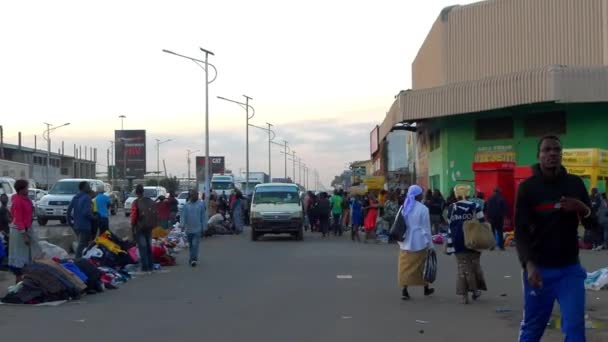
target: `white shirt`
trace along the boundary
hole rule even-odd
[[[413,209],[406,219],[406,224],[407,228],[406,230],[404,242],[398,242],[401,250],[404,250],[414,252],[420,251],[432,246],[431,225],[429,211],[427,207],[420,202],[416,202]]]

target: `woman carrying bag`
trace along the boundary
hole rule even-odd
[[[417,185],[413,185],[409,187],[406,199],[401,211],[396,215],[402,215],[405,225],[405,230],[402,241],[397,240],[400,248],[398,272],[398,281],[402,291],[402,300],[409,300],[410,296],[408,290],[408,286],[424,286],[424,296],[430,296],[436,291],[429,287],[429,283],[425,278],[425,265],[429,251],[433,249],[429,211],[427,207],[420,202],[423,200],[423,191],[421,187]]]
[[[471,187],[467,185],[459,185],[454,188],[455,196],[458,201],[450,206],[448,211],[449,227],[448,254],[455,254],[458,268],[457,283],[457,294],[462,296],[462,304],[469,304],[469,293],[472,293],[473,300],[477,300],[481,295],[481,291],[487,291],[487,287],[485,281],[480,262],[481,252],[468,248],[465,242],[465,222],[477,220],[481,223],[485,222],[485,218],[481,209],[478,205],[468,200],[471,191]]]

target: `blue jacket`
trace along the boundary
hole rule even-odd
[[[199,200],[195,202],[187,202],[182,209],[181,216],[181,220],[180,225],[185,228],[186,233],[191,234],[199,234],[206,229],[207,223],[205,218],[206,214],[206,209],[205,202]]]
[[[86,193],[79,192],[72,200],[68,208],[67,215],[67,220],[69,224],[73,226],[76,231],[86,231],[91,232],[93,216],[92,211],[92,201],[90,195]]]

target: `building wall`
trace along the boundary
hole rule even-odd
[[[441,191],[446,192],[458,183],[468,183],[474,181],[474,174],[470,166],[475,160],[475,154],[483,150],[502,149],[511,147],[511,151],[515,153],[515,162],[519,165],[531,165],[537,162],[536,158],[538,137],[524,137],[524,117],[529,114],[560,110],[566,111],[566,133],[560,136],[564,148],[597,148],[608,149],[608,103],[601,104],[571,104],[567,105],[553,104],[540,104],[458,116],[444,118],[431,121],[429,125],[430,129],[439,129],[441,133],[441,148],[429,153],[429,176],[440,175]],[[476,140],[475,128],[477,119],[482,118],[503,117],[512,115],[514,119],[514,139]]]
[[[495,0],[481,2],[463,6],[457,6],[444,10],[432,27],[415,60],[412,65],[413,90],[442,86],[447,84],[480,79],[552,65],[587,66],[608,65],[608,0]]]

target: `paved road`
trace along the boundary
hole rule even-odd
[[[3,339],[26,341],[56,340],[71,341],[133,341],[145,337],[146,342],[171,340],[232,341],[459,341],[516,341],[521,310],[520,279],[514,251],[486,253],[482,259],[490,290],[479,302],[468,306],[460,305],[455,294],[455,261],[451,258],[440,254],[440,275],[436,285],[437,295],[432,298],[423,298],[421,290],[412,289],[413,301],[401,302],[396,285],[397,247],[392,245],[354,244],[345,238],[322,239],[317,235],[308,234],[302,243],[280,238],[268,238],[259,242],[250,242],[247,235],[212,237],[202,244],[202,264],[194,269],[185,266],[185,252],[179,257],[180,265],[156,274],[135,279],[118,290],[87,297],[79,302],[56,307],[17,307],[0,306],[0,329]],[[608,293],[589,293],[591,319],[608,321]],[[584,253],[583,260],[590,269],[604,265],[607,253]],[[606,341],[607,336],[605,328],[591,331],[590,341]],[[545,341],[561,341],[560,335],[551,330]],[[336,275],[351,275],[352,279],[337,279]],[[506,313],[496,313],[497,308],[512,309]]]

